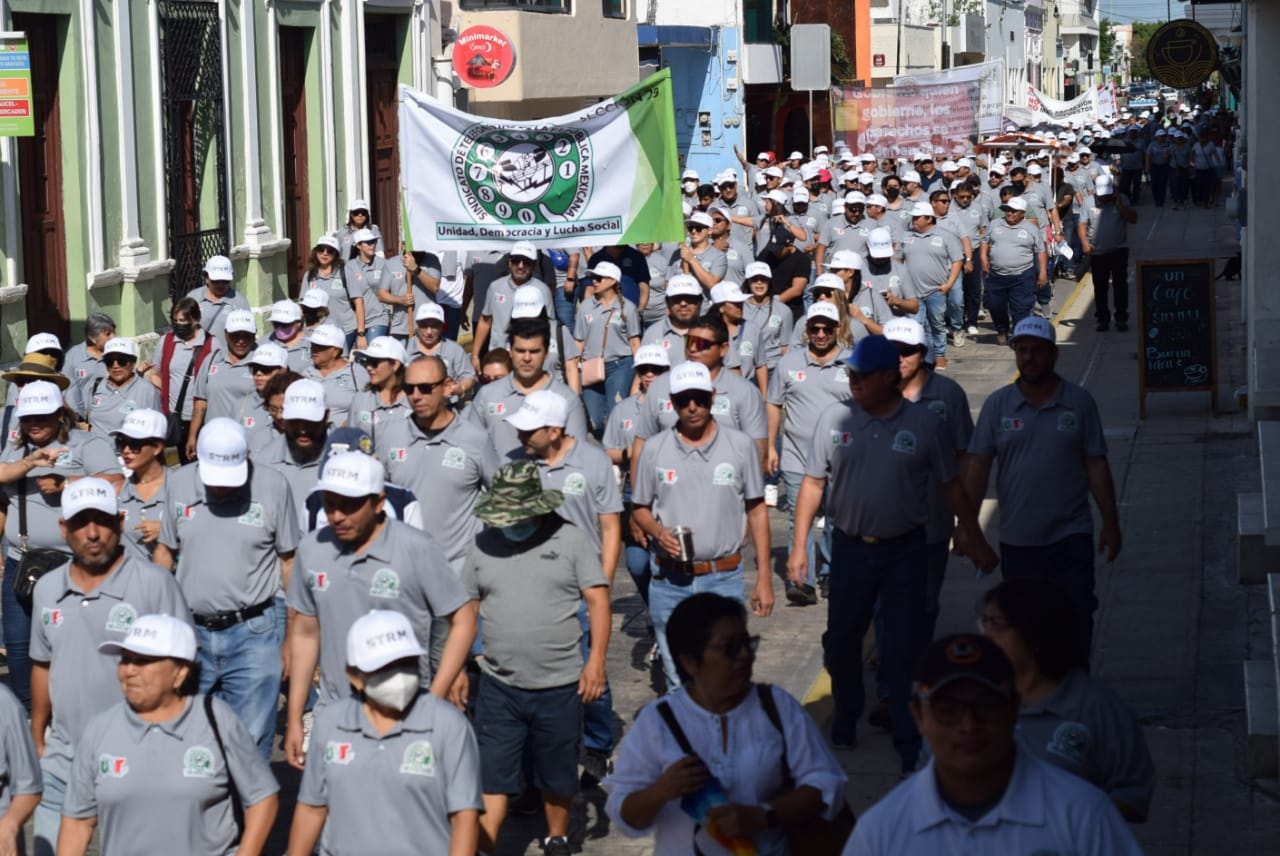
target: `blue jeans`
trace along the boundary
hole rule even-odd
[[[811,586],[815,585],[818,578],[828,577],[830,569],[830,536],[831,526],[823,528],[820,539],[816,528],[811,527],[806,549],[809,559],[809,570],[807,582]],[[798,495],[804,476],[802,472],[781,471],[781,475],[785,490],[785,500],[789,515],[787,544],[793,544],[795,508]],[[817,514],[820,516],[825,515],[826,493],[824,490]]]
[[[201,669],[199,692],[206,694],[213,692],[233,709],[254,739],[263,758],[269,762],[275,730],[277,707],[281,682],[280,640],[277,629],[277,616],[273,610],[219,631],[196,627],[198,646],[197,658]]]
[[[60,828],[61,814],[65,800],[67,782],[57,778],[46,771],[42,771],[43,793],[33,816],[34,823],[33,838],[35,856],[55,856],[57,838]],[[24,836],[20,830],[17,836],[20,854]]]
[[[611,753],[615,744],[612,725],[613,713],[611,688],[606,680],[604,693],[598,700],[582,706],[582,715],[583,745],[585,749]],[[585,600],[579,603],[578,618],[582,633],[580,644],[583,663],[587,661],[591,647],[590,629],[587,606]]]
[[[456,341],[460,333],[460,325],[462,318],[462,311],[460,307],[448,305],[442,305],[445,317],[445,322],[444,337]]]
[[[1098,604],[1095,593],[1095,576],[1093,538],[1091,533],[1079,533],[1045,546],[1018,546],[1001,543],[1000,548],[1002,575],[1004,579],[1031,578],[1050,579],[1062,586],[1075,612],[1079,636],[1081,662],[1087,666],[1091,651],[1094,612]]]
[[[740,567],[731,571],[715,572],[700,576],[691,576],[678,571],[660,571],[655,561],[652,568],[654,574],[649,587],[650,596],[649,607],[665,675],[668,691],[678,688],[682,683],[678,676],[667,642],[665,631],[667,622],[673,610],[682,601],[695,593],[710,592],[744,602],[744,575]]]
[[[652,574],[650,563],[649,554],[646,548],[639,545],[627,544],[624,549],[626,566],[639,593],[647,608],[649,603],[649,590]]]
[[[884,620],[879,653],[890,706],[892,738],[904,771],[914,770],[922,743],[909,711],[912,673],[921,648],[928,569],[924,527],[893,540],[870,545],[832,528],[832,568],[827,628],[823,636],[824,664],[830,674],[837,727],[856,722],[863,714],[866,699],[862,670],[862,641],[878,604]]]
[[[947,341],[947,323],[948,295],[944,295],[939,291],[936,291],[921,299],[925,339],[934,358],[945,357]]]
[[[986,284],[987,301],[993,325],[998,333],[1007,333],[1021,320],[1029,315],[1035,302],[1036,267],[1033,265],[1024,272],[1012,275],[1004,275],[993,272],[987,275]]]
[[[576,312],[576,303],[575,296],[571,293],[566,293],[565,287],[553,287],[554,308],[555,316],[560,325],[571,335],[575,334]]]
[[[374,339],[388,334],[389,329],[389,325],[385,324],[379,324],[375,325],[368,325],[366,328],[366,342],[370,342]]]
[[[605,362],[605,378],[603,382],[583,387],[581,397],[589,419],[591,432],[597,439],[601,437],[609,416],[617,402],[629,396],[631,384],[634,378],[633,359],[630,355]]]
[[[945,318],[947,330],[960,331],[965,328],[964,317],[966,283],[969,277],[962,273],[946,296],[946,307]]]
[[[4,564],[3,583],[0,587],[0,607],[3,611],[3,637],[7,653],[10,687],[29,714],[31,707],[31,661],[29,655],[29,648],[31,632],[31,615],[18,601],[13,588],[13,581],[18,574],[19,560],[6,558]]]

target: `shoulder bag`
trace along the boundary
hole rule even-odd
[[[604,352],[609,331],[609,322],[615,310],[611,309],[606,315],[604,321],[604,331],[601,337],[601,356],[581,360],[581,386],[591,386],[604,382],[606,374]]]
[[[30,613],[32,606],[32,597],[37,583],[46,574],[69,561],[71,557],[62,551],[44,548],[30,549],[28,541],[27,498],[26,489],[27,476],[23,476],[18,485],[20,556],[18,571],[12,584],[15,595],[26,612]],[[24,453],[29,453],[29,447],[24,445]]]
[[[184,375],[173,411],[167,415],[166,446],[180,447],[186,441],[183,436],[182,415],[186,397],[192,377],[211,350],[212,337],[206,332],[204,341],[199,350],[193,353]],[[172,350],[177,344],[171,339],[165,342],[165,350],[163,364],[166,375],[166,388],[167,386],[167,365],[172,356]],[[167,394],[164,402],[167,406]]]

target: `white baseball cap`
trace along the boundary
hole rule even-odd
[[[878,193],[874,193],[867,196],[865,203],[866,205],[871,206],[888,207],[888,199],[882,194]]]
[[[170,658],[191,662],[196,659],[197,643],[193,628],[184,621],[173,616],[162,614],[150,614],[137,617],[132,623],[123,639],[106,641],[98,644],[98,652],[109,655],[118,655],[126,651],[147,657]]]
[[[672,370],[669,391],[672,396],[688,391],[714,392],[714,387],[707,367],[700,362],[688,361],[678,365]]]
[[[312,287],[305,290],[300,299],[301,306],[309,308],[328,308],[330,301],[328,291],[322,288],[316,287]]]
[[[49,350],[56,350],[61,351],[65,350],[57,336],[51,333],[43,332],[31,335],[28,339],[23,353],[26,354]]]
[[[828,262],[824,263],[824,267],[833,270],[858,270],[862,268],[864,263],[860,254],[852,250],[839,250],[833,254]]]
[[[682,180],[699,180],[699,175],[697,171],[690,168],[686,168],[681,175]]]
[[[823,301],[819,301],[812,304],[806,313],[805,318],[806,324],[810,321],[816,318],[822,318],[837,324],[839,323],[839,310],[835,304]]]
[[[428,301],[419,305],[415,311],[415,323],[421,323],[425,321],[435,321],[443,324],[445,320],[445,315],[443,307],[436,303]],[[533,289],[536,293],[538,289]]]
[[[224,328],[226,333],[235,333],[242,332],[257,333],[257,326],[252,311],[236,309],[228,312]]]
[[[915,318],[901,317],[895,317],[886,322],[883,328],[883,335],[891,341],[918,347],[925,344],[923,327]]]
[[[858,157],[859,162],[866,163],[875,163],[877,159],[875,154],[871,152],[863,152]]]
[[[745,267],[744,274],[744,280],[749,280],[760,277],[768,279],[772,279],[772,273],[770,265],[764,262],[755,261],[750,263]]]
[[[823,145],[819,145],[814,148],[814,152],[815,156],[821,154],[827,153],[830,151],[829,147]]]
[[[936,215],[930,203],[926,202],[918,202],[913,205],[910,213],[912,218],[923,216],[931,217],[936,219]]]
[[[875,180],[873,176],[869,173],[864,172],[857,175],[855,180],[861,185],[865,185],[869,186],[873,185]]]
[[[958,170],[958,164],[952,160],[948,160],[941,163],[940,170],[943,172],[953,172]]]
[[[1034,316],[1028,316],[1017,323],[1009,340],[1011,345],[1016,343],[1017,339],[1024,336],[1041,339],[1056,344],[1053,327],[1047,319]]]
[[[707,212],[701,211],[694,211],[685,218],[686,225],[693,224],[704,226],[710,228],[713,224],[713,220]]]
[[[543,427],[564,427],[568,418],[568,403],[561,395],[548,389],[534,391],[526,396],[520,408],[505,417],[506,421],[519,431],[533,431]]]
[[[742,303],[747,300],[747,296],[742,290],[741,285],[735,282],[723,280],[712,287],[710,294],[712,304],[718,304],[727,302]]]
[[[291,300],[284,299],[273,303],[269,317],[270,323],[290,324],[298,322],[303,318],[300,306]]]
[[[763,175],[767,177],[777,178],[781,178],[785,175],[781,168],[774,166],[770,166],[763,170]]]
[[[511,317],[515,319],[544,317],[546,310],[546,302],[542,290],[538,288],[521,287],[516,289],[512,302]]]
[[[997,162],[990,165],[989,170],[988,169],[990,175],[999,177],[1005,175],[1005,168],[1001,163]]]
[[[588,274],[601,277],[620,281],[622,277],[622,273],[620,269],[616,264],[606,261],[601,261],[587,271]]]
[[[353,622],[347,634],[347,664],[366,674],[375,672],[398,660],[421,657],[427,653],[416,637],[409,619],[402,613],[390,610],[372,610]]]
[[[365,242],[377,242],[378,236],[371,229],[363,228],[354,232],[352,236],[352,243],[357,244]]]
[[[790,153],[787,160],[797,160],[795,159],[804,160],[804,155],[800,151],[796,150]]]
[[[892,232],[887,228],[881,227],[872,230],[868,235],[867,242],[867,251],[870,258],[882,259],[891,257],[893,253],[893,247]]]
[[[96,510],[109,515],[117,515],[119,510],[116,491],[112,485],[103,479],[95,477],[86,477],[70,483],[63,489],[61,496],[61,520],[69,521],[82,512],[88,510]]]
[[[695,296],[701,298],[705,295],[703,289],[693,275],[678,274],[668,279],[664,296],[668,299],[679,296]]]
[[[919,173],[915,170],[905,170],[900,177],[903,183],[920,183],[921,177]]]
[[[234,272],[232,262],[228,257],[221,255],[214,255],[208,259],[204,268],[204,272],[211,280],[224,281],[231,281],[234,277]]]
[[[802,186],[795,188],[792,192],[792,201],[808,203],[811,197],[808,190]]]
[[[368,211],[370,207],[368,201],[364,199],[353,199],[348,208],[348,212],[361,210]]]
[[[1039,164],[1035,163],[1031,163],[1027,168],[1027,174],[1032,175],[1042,175],[1042,169]]]
[[[65,406],[62,391],[54,383],[47,381],[32,381],[23,385],[19,393],[16,414],[19,419],[30,416],[38,416],[51,414],[59,411]]]
[[[762,198],[768,199],[780,204],[784,205],[791,201],[791,196],[784,191],[777,189],[766,192]]]
[[[107,341],[103,347],[103,354],[104,358],[109,354],[122,354],[136,360],[137,356],[137,348],[136,344],[133,340],[120,337],[116,337]]]
[[[282,368],[288,366],[288,354],[285,348],[274,342],[263,342],[257,346],[247,359],[246,363],[251,366],[261,366],[273,368]]]
[[[282,418],[286,420],[294,419],[311,422],[324,422],[327,410],[324,387],[319,382],[309,379],[299,379],[288,386],[283,399]]]
[[[366,348],[353,350],[355,356],[377,359],[390,359],[404,364],[408,358],[404,347],[398,340],[390,336],[380,336],[373,339]]]
[[[156,410],[145,408],[141,408],[132,411],[125,418],[120,427],[112,431],[112,435],[120,435],[139,440],[146,440],[163,439],[167,437],[168,429],[167,420],[164,414]]]
[[[333,250],[337,253],[341,253],[341,247],[337,238],[331,235],[325,234],[315,241],[314,248],[327,247]]]
[[[1026,200],[1018,196],[1012,196],[999,207],[1005,210],[1026,212],[1027,208]]]
[[[332,324],[320,324],[310,330],[309,341],[311,347],[331,347],[344,349],[346,345],[346,336],[340,327]]]
[[[819,275],[810,283],[806,286],[805,290],[810,291],[820,289],[830,289],[843,292],[845,288],[844,282],[837,275],[830,273],[824,273]]]
[[[844,200],[845,205],[852,205],[861,204],[865,206],[868,202],[868,197],[860,191],[852,191],[845,195]]]
[[[321,476],[313,490],[355,498],[382,495],[385,483],[385,476],[382,464],[375,458],[360,451],[346,451],[329,455],[323,468]]]
[[[636,352],[633,358],[633,365],[637,367],[645,365],[669,368],[671,364],[669,356],[666,350],[661,344],[653,343],[646,345],[642,345]]]
[[[197,470],[202,484],[212,487],[240,487],[248,480],[248,446],[246,434],[239,422],[226,417],[218,417],[206,423],[200,431],[197,441]]]
[[[800,176],[803,181],[809,181],[819,176],[820,168],[816,163],[805,163],[800,169]]]
[[[537,261],[538,256],[538,252],[535,246],[531,242],[525,241],[520,241],[513,245],[509,252],[510,256],[522,257],[528,259]]]

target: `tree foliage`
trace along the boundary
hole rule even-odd
[[[1130,67],[1131,79],[1150,79],[1152,75],[1146,60],[1146,53],[1147,45],[1151,37],[1165,22],[1134,22],[1131,52],[1132,57]]]
[[[1111,19],[1104,18],[1100,20],[1099,37],[1099,44],[1101,63],[1110,66],[1114,65],[1114,54],[1116,39],[1115,24]]]

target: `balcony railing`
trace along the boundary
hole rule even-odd
[[[460,8],[464,11],[485,11],[512,10],[559,14],[570,14],[572,10],[571,5],[571,0],[460,0]]]

